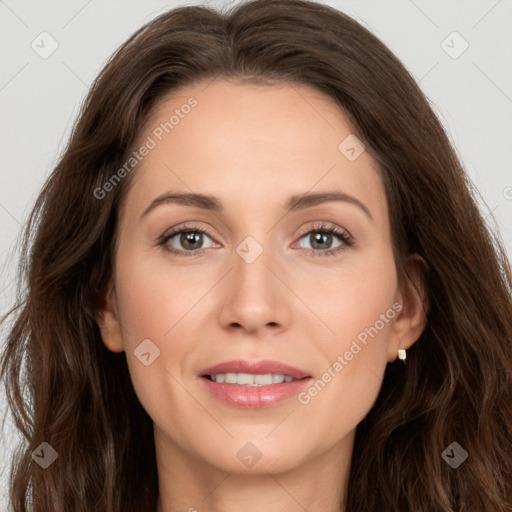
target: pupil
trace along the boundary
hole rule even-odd
[[[313,235],[314,239],[313,245],[312,243],[313,248],[317,248],[314,246],[318,243],[316,242],[322,242],[330,241],[330,237],[333,235],[326,233],[317,233]]]
[[[202,234],[198,233],[190,232],[186,233],[183,233],[182,236],[181,242],[183,246],[183,247],[192,249],[196,249],[196,247],[190,247],[189,244],[193,245],[194,243],[198,243],[199,241],[199,246],[202,239]]]

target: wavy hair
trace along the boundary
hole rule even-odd
[[[346,498],[346,512],[402,512],[512,511],[512,272],[500,237],[485,224],[476,192],[431,105],[402,63],[376,36],[352,18],[326,5],[306,0],[258,0],[242,3],[225,12],[202,6],[184,6],[167,11],[141,27],[111,57],[91,87],[62,155],[42,188],[22,234],[16,302],[2,320],[4,327],[11,319],[0,361],[0,376],[5,385],[10,413],[23,437],[10,466],[9,499],[14,512],[92,512],[155,512],[158,488],[152,421],[135,396],[124,353],[112,353],[104,346],[94,314],[112,272],[118,215],[132,176],[124,180],[100,201],[93,193],[122,166],[156,105],[176,89],[216,77],[252,83],[304,84],[324,93],[342,109],[358,137],[378,164],[388,201],[394,257],[400,279],[404,278],[406,255],[417,253],[427,262],[428,323],[419,340],[409,349],[406,368],[398,362],[388,364],[377,400],[357,429]],[[45,441],[59,453],[57,462],[42,470],[30,454]],[[441,455],[452,442],[457,442],[468,452],[468,459],[454,470]]]

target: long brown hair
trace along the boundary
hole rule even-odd
[[[0,375],[6,386],[9,409],[24,439],[12,463],[9,493],[14,512],[23,512],[30,505],[35,512],[155,511],[158,489],[152,422],[133,391],[124,353],[111,353],[103,344],[95,318],[95,308],[111,275],[118,213],[132,174],[99,200],[94,193],[124,164],[156,103],[177,88],[217,77],[260,83],[306,84],[324,93],[342,108],[357,134],[379,166],[387,196],[396,266],[403,277],[407,254],[418,253],[427,262],[428,326],[408,352],[407,365],[389,362],[376,403],[357,428],[346,503],[347,512],[512,511],[512,284],[510,264],[499,236],[487,227],[477,205],[476,193],[430,104],[400,61],[374,35],[350,17],[328,6],[303,0],[259,0],[243,3],[224,13],[198,5],[172,9],[143,26],[118,49],[92,85],[64,153],[42,189],[25,228],[20,264],[17,303],[3,319],[12,318],[1,360]],[[58,461],[43,470],[30,455],[45,441],[58,453]],[[456,470],[441,455],[455,441],[469,456]]]

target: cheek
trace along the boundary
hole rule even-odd
[[[341,272],[324,281],[321,293],[316,293],[317,306],[318,310],[334,332],[333,341],[337,349],[349,348],[350,342],[358,337],[364,343],[365,338],[370,336],[369,330],[375,334],[375,326],[380,338],[386,337],[392,320],[396,315],[392,307],[396,296],[397,288],[397,278],[393,255],[385,246],[379,248],[350,266],[350,270]]]
[[[323,318],[336,335],[321,342],[323,352],[326,356],[327,363],[322,374],[303,396],[301,402],[323,410],[318,417],[324,417],[327,413],[333,421],[333,425],[357,425],[370,409],[377,397],[387,363],[387,351],[389,338],[397,313],[395,299],[397,287],[395,267],[391,252],[386,256],[382,250],[381,257],[365,264],[364,271],[343,275],[337,282],[330,285],[323,296],[323,301],[318,303],[318,310],[324,314]]]
[[[328,447],[354,429],[362,421],[374,404],[380,390],[387,362],[387,340],[394,310],[388,309],[389,324],[379,318],[380,313],[387,309],[369,308],[351,317],[349,326],[336,341],[323,349],[328,359],[323,371],[298,398],[307,413],[307,421],[312,429],[323,433],[321,444]]]
[[[179,344],[173,343],[173,337],[179,328],[179,319],[187,312],[183,304],[187,302],[176,283],[166,282],[162,273],[147,265],[147,261],[126,254],[117,261],[116,292],[124,347],[131,379],[137,395],[147,412],[153,418],[161,406],[162,396],[172,397],[175,390],[169,385],[176,370],[169,365],[169,350],[172,342],[172,356],[178,360],[182,357],[179,353]]]
[[[201,283],[185,282],[179,278],[179,271],[171,272],[167,269],[150,263],[155,259],[150,257],[145,258],[143,254],[126,255],[118,261],[117,285],[118,298],[124,329],[123,335],[129,348],[133,348],[145,338],[162,340],[178,321],[192,305],[193,298],[196,303],[200,296],[200,289],[197,285]],[[192,304],[187,308],[188,303]]]

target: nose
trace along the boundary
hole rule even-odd
[[[287,328],[290,317],[290,311],[289,306],[292,294],[285,285],[270,250],[265,250],[253,261],[249,258],[245,258],[243,252],[233,254],[233,266],[224,283],[223,290],[223,301],[220,313],[219,320],[223,327],[231,330],[238,329],[256,336],[263,336],[268,329],[275,334]]]

